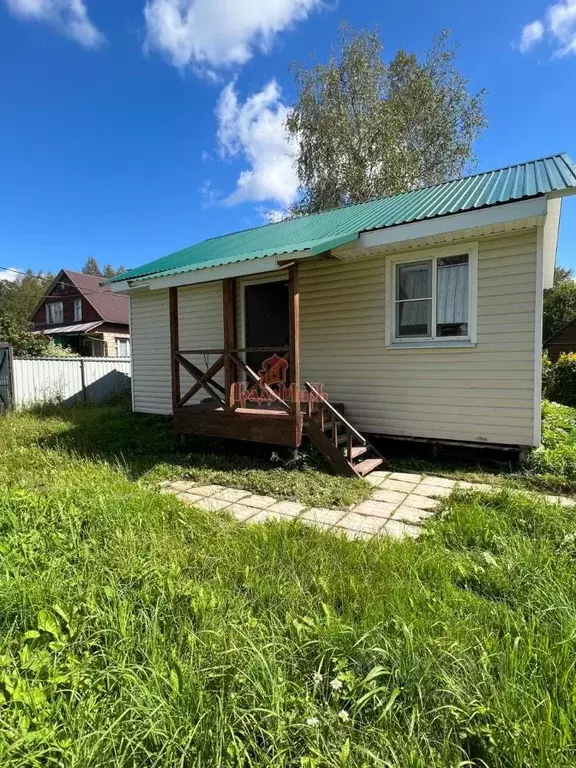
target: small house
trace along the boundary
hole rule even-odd
[[[382,462],[369,443],[370,435],[521,448],[540,444],[542,291],[552,285],[562,197],[576,193],[576,166],[567,155],[557,155],[429,187],[216,237],[131,270],[111,280],[112,289],[131,296],[134,411],[172,415],[176,433],[228,437],[298,447],[307,434],[337,472],[363,476]],[[288,381],[271,387],[263,377],[274,355],[288,361]]]
[[[129,300],[127,296],[111,291],[110,285],[101,285],[102,278],[65,269],[60,271],[46,291],[31,317],[34,332],[51,337],[57,345],[66,347],[83,356],[92,357],[125,357],[130,356]]]
[[[558,331],[547,339],[544,343],[544,348],[548,353],[549,357],[552,362],[556,362],[560,355],[564,353],[576,353],[576,318],[566,324]]]

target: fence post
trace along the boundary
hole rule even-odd
[[[84,358],[81,358],[80,361],[81,386],[82,388],[82,401],[86,403],[87,395],[85,375],[85,362]]]

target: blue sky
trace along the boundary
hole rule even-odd
[[[103,0],[0,0],[0,266],[49,270],[80,268],[90,254],[101,262],[134,266],[211,236],[263,223],[266,212],[283,209],[295,195],[295,181],[280,128],[286,109],[295,95],[289,62],[306,58],[313,50],[324,59],[342,18],[364,28],[379,25],[388,58],[400,47],[422,53],[439,30],[448,26],[459,45],[458,64],[473,90],[487,88],[486,110],[491,124],[476,146],[479,171],[562,151],[576,157],[576,0],[547,3],[534,0],[485,0],[481,5],[448,0],[388,4],[361,0]],[[558,263],[576,268],[576,200],[565,200]]]

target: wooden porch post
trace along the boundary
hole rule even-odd
[[[293,395],[291,406],[292,411],[296,419],[300,419],[300,305],[299,282],[298,264],[294,263],[289,268],[289,311],[290,333],[289,345],[290,349],[290,383],[296,385],[292,387]]]
[[[233,386],[236,376],[236,366],[229,355],[229,351],[236,348],[236,314],[235,307],[236,303],[235,298],[236,287],[234,278],[232,278],[222,280],[223,314],[224,342],[224,349],[225,363],[224,367],[225,381],[225,409],[230,409],[234,405],[233,396]]]
[[[178,304],[178,287],[171,287],[169,291],[170,338],[172,396],[172,403],[174,412],[180,400],[180,367],[176,357],[176,353],[179,348],[179,327]]]

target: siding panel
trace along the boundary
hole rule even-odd
[[[478,342],[476,347],[455,349],[385,349],[386,311],[385,258],[380,255],[369,256],[357,262],[341,263],[330,261],[303,263],[301,269],[301,356],[302,378],[323,383],[332,400],[345,403],[351,418],[361,430],[372,433],[525,445],[533,443],[533,412],[536,261],[536,229],[528,232],[479,241],[478,270]]]
[[[131,296],[131,320],[133,383],[133,409],[137,412],[160,414],[172,414],[171,391],[170,340],[169,317],[169,290],[137,292]]]
[[[134,383],[133,394],[134,410],[147,413],[172,414],[170,350],[169,307],[169,290],[136,293],[132,297],[132,338]],[[221,284],[218,282],[180,288],[178,292],[179,302],[179,349],[221,348],[223,344],[223,322]],[[216,355],[209,356],[186,356],[195,364],[203,369],[216,360]],[[181,369],[181,391],[183,395],[193,384],[192,378]],[[198,403],[209,396],[203,389],[191,399],[190,404]]]
[[[222,349],[224,343],[223,320],[222,287],[221,281],[184,287],[179,289],[179,321],[180,349]],[[204,371],[216,361],[219,355],[186,355],[187,359]],[[181,368],[181,391],[183,395],[196,381]],[[192,405],[209,398],[208,393],[203,388],[188,402]],[[215,378],[222,386],[224,383],[223,370]]]

